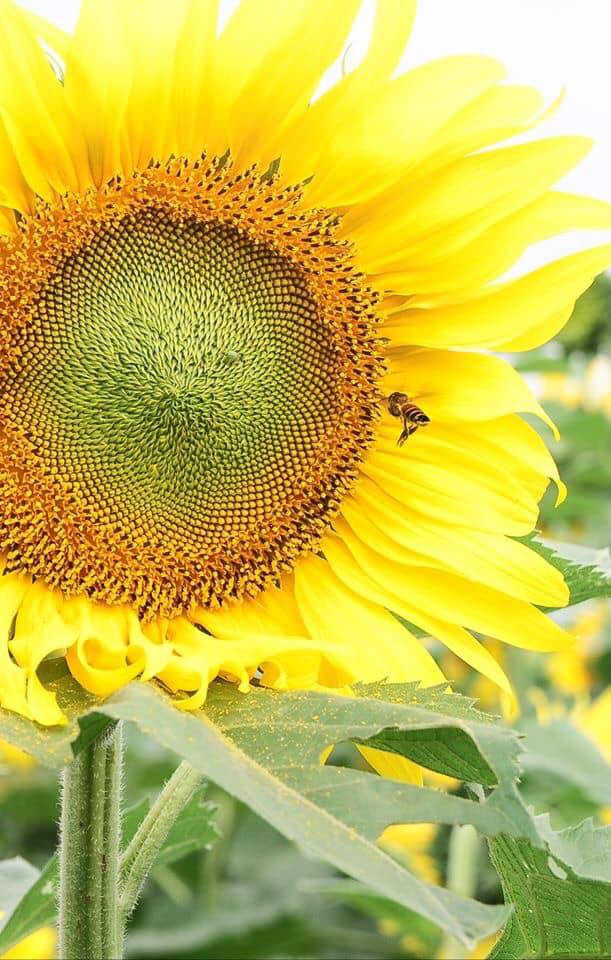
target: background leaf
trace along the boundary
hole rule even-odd
[[[0,861],[0,927],[6,925],[6,921],[19,902],[40,876],[40,871],[21,857]]]
[[[532,720],[521,723],[519,728],[526,736],[526,750],[522,758],[522,767],[526,773],[533,772],[556,776],[577,787],[596,804],[611,806],[611,765],[607,763],[594,743],[571,723],[567,717],[556,718],[545,724],[536,723]]]
[[[611,825],[597,827],[591,819],[557,832],[553,832],[548,814],[536,818],[538,830],[553,854],[566,863],[581,877],[602,881],[611,885]]]
[[[19,900],[11,910],[7,910],[4,925],[0,931],[0,952],[3,954],[27,936],[42,927],[54,923],[56,915],[57,887],[58,877],[57,860],[54,855],[42,872],[34,871],[27,889],[22,890]]]
[[[5,877],[0,863],[0,909],[5,911],[4,926],[0,931],[0,953],[4,953],[27,936],[43,926],[55,924],[57,916],[57,897],[58,867],[57,858],[54,854],[41,873],[24,861],[19,876],[7,873],[8,889],[13,895],[12,902],[5,903],[2,897]],[[180,813],[165,842],[156,861],[156,866],[171,864],[195,850],[209,849],[218,837],[214,824],[215,806],[204,799],[205,790],[204,786],[196,792]],[[123,820],[123,845],[127,844],[150,808],[150,801],[144,800],[126,811]],[[18,860],[5,861],[7,872]]]

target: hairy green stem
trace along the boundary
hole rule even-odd
[[[203,778],[202,774],[183,761],[175,771],[159,795],[123,854],[120,871],[121,881],[121,891],[119,907],[120,921],[123,928],[135,905],[144,882],[170,830],[179,814]]]
[[[60,828],[59,957],[63,960],[116,960],[122,958],[122,931],[118,921],[118,892],[122,746],[120,725],[114,724],[80,752],[71,764],[64,769]]]

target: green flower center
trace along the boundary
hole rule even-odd
[[[219,549],[225,536],[245,534],[264,518],[266,502],[281,504],[304,466],[315,457],[319,438],[333,423],[336,352],[303,277],[292,263],[228,225],[172,220],[158,210],[147,210],[100,233],[89,245],[70,258],[43,292],[22,364],[15,366],[12,401],[24,427],[62,476],[75,480],[82,493],[110,511],[120,502],[129,509],[130,519],[152,542],[168,536],[193,541],[218,529]]]

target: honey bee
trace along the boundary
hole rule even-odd
[[[393,392],[388,398],[388,409],[391,415],[402,419],[403,429],[397,441],[397,446],[402,446],[409,437],[412,434],[420,427],[425,426],[430,422],[430,418],[415,404],[410,399],[407,394],[400,392]]]

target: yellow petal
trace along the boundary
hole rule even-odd
[[[82,130],[86,141],[93,181],[98,186],[118,173],[132,171],[123,169],[121,154],[121,137],[132,79],[132,72],[124,29],[117,2],[108,0],[101,4],[96,0],[82,0],[75,31],[65,53],[66,68],[64,85],[67,102]]]
[[[352,97],[371,89],[388,80],[398,65],[404,53],[411,33],[416,12],[417,0],[376,0],[375,17],[370,45],[362,62],[348,77]]]
[[[361,102],[359,111],[347,116],[330,139],[320,159],[317,174],[308,191],[308,199],[311,203],[329,206],[361,202],[381,192],[415,163],[431,137],[460,108],[503,77],[505,71],[498,62],[486,57],[470,56],[454,56],[422,65],[399,77]]]
[[[102,665],[98,664],[99,653],[103,653],[103,641],[93,637],[81,636],[73,646],[67,651],[66,660],[69,668],[73,676],[82,687],[92,693],[102,697],[107,696],[136,678],[143,668],[143,663],[138,661],[109,664],[104,656]]]
[[[574,643],[574,638],[530,604],[479,583],[472,582],[456,574],[435,569],[389,564],[378,554],[344,529],[341,538],[348,542],[349,549],[363,569],[377,584],[382,585],[394,596],[401,597],[424,610],[442,611],[445,620],[525,649],[547,651],[562,649]]]
[[[551,607],[565,606],[568,601],[568,591],[561,575],[539,555],[519,542],[497,534],[471,530],[449,523],[444,525],[424,522],[412,513],[409,504],[402,504],[386,496],[372,485],[359,484],[352,498],[345,498],[341,513],[359,539],[394,562],[418,564],[452,572],[459,570],[469,578],[530,602]]]
[[[549,114],[546,110],[542,115],[543,98],[535,88],[522,85],[503,84],[487,90],[457,113],[436,133],[429,143],[424,162],[428,171],[441,168],[461,157],[524,132],[537,125]]]
[[[214,50],[214,74],[213,97],[209,105],[206,135],[208,147],[212,153],[222,155],[231,144],[229,121],[233,108],[248,80],[267,57],[275,52],[278,58],[284,57],[284,45],[302,21],[309,5],[308,0],[294,0],[290,3],[279,4],[274,0],[242,0],[234,11],[219,37]]]
[[[127,607],[112,607],[90,601],[87,597],[74,597],[65,601],[62,610],[62,617],[74,630],[77,639],[67,651],[66,658],[70,670],[77,681],[86,689],[100,696],[106,696],[123,686],[142,672],[145,667],[144,655],[139,661],[129,657],[129,648],[132,640],[139,640],[142,636],[136,612]]]
[[[238,164],[243,167],[258,161],[269,162],[278,156],[276,144],[291,116],[305,111],[323,73],[340,54],[360,5],[360,0],[335,0],[331,6],[324,0],[310,0],[299,21],[283,43],[281,56],[276,48],[263,57],[245,83],[231,110],[231,148]]]
[[[603,245],[564,257],[518,279],[499,284],[473,299],[442,307],[408,309],[393,315],[386,325],[386,334],[397,344],[443,347],[500,347],[507,350],[532,348],[540,343],[540,331],[550,321],[557,332],[570,315],[576,299],[611,262],[611,244]]]
[[[173,151],[178,155],[199,156],[208,145],[208,131],[211,107],[214,96],[214,67],[218,10],[218,0],[206,0],[206,2],[190,2],[183,28],[176,47],[175,70],[173,85],[173,108],[176,118],[176,141]]]
[[[67,719],[58,704],[56,694],[46,689],[42,684],[34,671],[28,671],[27,688],[27,700],[33,719],[42,725],[49,726],[63,725],[67,723]]]
[[[0,65],[0,109],[6,132],[25,179],[32,190],[48,199],[69,189],[75,190],[84,189],[91,181],[83,139],[69,115],[63,89],[53,72],[34,34],[10,0],[0,0],[0,22],[3,38],[2,59]]]
[[[7,234],[14,232],[15,219],[12,210],[25,214],[32,212],[35,195],[25,179],[5,128],[0,118],[0,203],[4,206],[12,209],[1,211]]]
[[[488,421],[466,421],[462,423],[439,424],[435,432],[436,442],[453,448],[472,449],[482,458],[495,463],[505,476],[512,478],[538,501],[542,493],[541,478],[553,479],[559,491],[557,503],[563,502],[567,491],[559,477],[557,467],[544,441],[534,429],[517,415],[507,415]],[[443,455],[440,448],[438,455]]]
[[[174,113],[173,91],[179,40],[191,2],[187,0],[130,0],[130,3],[116,3],[124,28],[131,76],[128,102],[125,112],[126,140],[123,150],[131,155],[131,164],[135,167],[146,165],[152,158],[166,160],[175,144],[177,119]],[[124,79],[121,75],[114,82],[119,91],[120,101],[124,94],[122,86]],[[117,68],[124,72],[122,49],[117,55]],[[115,42],[111,34],[105,38],[107,43]],[[111,50],[105,55],[115,57]]]
[[[462,525],[492,532],[518,536],[528,533],[534,528],[538,515],[538,502],[548,483],[541,478],[535,491],[523,488],[516,477],[504,475],[499,465],[493,461],[487,462],[478,451],[456,446],[450,451],[437,447],[439,428],[432,424],[415,437],[408,456],[404,449],[399,450],[392,439],[389,444],[379,441],[377,447],[370,452],[361,469],[364,474],[374,480],[391,495],[401,502],[407,502],[418,512],[445,522],[455,522],[459,517]],[[447,482],[451,473],[451,483]]]
[[[29,25],[31,29],[46,45],[57,53],[61,58],[65,60],[66,55],[70,41],[70,35],[58,26],[32,11],[24,9],[20,11],[22,17]]]
[[[35,671],[44,658],[71,645],[76,638],[76,631],[71,625],[66,623],[61,615],[63,599],[60,593],[49,588],[41,579],[32,584],[23,598],[15,620],[14,636],[9,645],[12,654],[19,665]]]
[[[344,76],[309,107],[290,121],[282,137],[275,137],[270,130],[270,153],[281,156],[281,169],[288,183],[300,182],[309,177],[318,169],[320,157],[330,137],[349,112],[358,107],[360,99],[378,88],[390,78],[404,51],[412,28],[416,4],[415,0],[377,0],[376,13],[371,43],[361,64]]]
[[[476,640],[464,629],[442,619],[443,609],[439,611],[440,615],[436,617],[406,601],[403,596],[398,597],[387,590],[385,586],[373,581],[364,571],[344,542],[336,536],[327,536],[323,542],[324,554],[337,576],[355,592],[371,601],[396,612],[443,642],[451,650],[491,680],[512,697],[513,693],[510,683],[503,670],[485,647]]]
[[[422,268],[437,264],[443,273],[444,259],[479,236],[492,225],[529,204],[582,159],[591,147],[591,141],[581,137],[557,137],[535,142],[486,151],[464,158],[426,178],[394,188],[388,195],[352,209],[346,215],[343,229],[357,244],[359,265],[369,273],[381,273]],[[398,197],[400,204],[397,216]]]
[[[514,412],[533,413],[554,430],[555,427],[522,378],[510,364],[500,358],[483,354],[412,348],[399,348],[389,350],[389,372],[384,382],[384,391],[389,395],[394,391],[408,392],[410,397],[421,406],[434,423],[441,421],[449,423],[489,420]]]
[[[27,698],[27,670],[17,665],[9,653],[8,642],[13,622],[25,595],[31,584],[31,578],[23,574],[14,573],[0,576],[0,706],[20,714],[30,719],[34,719],[31,707]]]
[[[508,271],[517,261],[527,247],[556,235],[579,230],[599,230],[611,231],[611,204],[595,199],[550,191],[515,214],[497,223],[441,263],[426,262],[426,257],[421,259],[425,266],[420,268],[414,257],[414,266],[392,272],[382,272],[370,281],[375,288],[409,290],[412,295],[412,305],[450,302],[458,296],[461,300],[478,292],[480,288]]]
[[[193,615],[193,619],[215,636],[224,639],[236,639],[245,634],[286,634],[295,636],[306,635],[306,630],[300,615],[294,596],[291,579],[287,578],[282,588],[270,585],[257,597],[252,599],[248,598],[239,603],[232,604],[217,610],[198,608]]]
[[[358,746],[359,751],[376,772],[385,778],[413,784],[419,786],[423,786],[423,768],[407,758],[376,748],[363,746]]]
[[[371,681],[383,679],[399,682],[419,679],[425,686],[443,681],[443,675],[425,647],[419,642],[385,610],[347,589],[335,575],[327,563],[318,557],[312,555],[302,558],[295,569],[295,584],[296,596],[302,616],[312,637],[320,642],[339,641],[351,651],[354,681]]]
[[[0,207],[0,234],[8,236],[15,233],[17,229],[17,223],[13,209],[8,209],[4,207]]]

